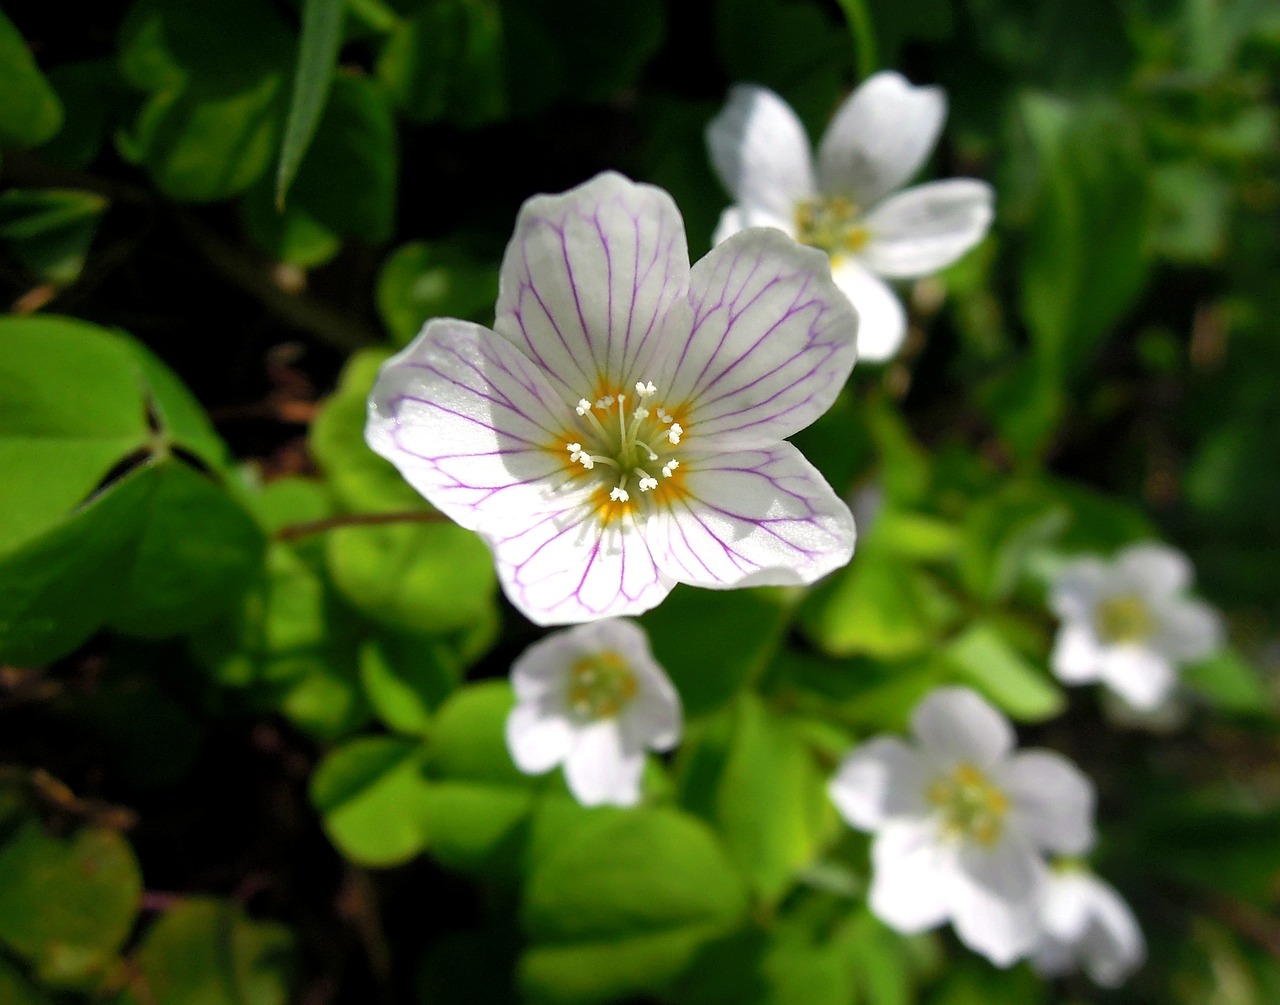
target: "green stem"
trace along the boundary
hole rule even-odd
[[[857,71],[860,79],[865,79],[875,72],[878,66],[877,49],[873,23],[866,0],[838,0],[845,13],[851,35],[853,40]]]

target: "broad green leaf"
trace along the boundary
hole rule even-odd
[[[283,211],[275,205],[272,182],[265,174],[250,188],[241,201],[239,207],[245,230],[262,251],[273,260],[308,269],[314,268],[332,259],[342,248],[342,237],[322,222],[296,198],[290,198]]]
[[[0,143],[24,148],[37,146],[52,138],[63,123],[63,108],[56,94],[39,69],[24,39],[6,15],[0,10]]]
[[[1250,715],[1263,715],[1275,708],[1264,682],[1257,670],[1233,650],[1225,650],[1215,656],[1183,668],[1180,676],[1182,683],[1192,690],[1208,699],[1214,706],[1225,712]]]
[[[360,649],[360,680],[375,715],[392,730],[411,735],[427,735],[432,724],[433,712],[458,684],[460,675],[453,655],[445,645],[434,639],[386,632],[365,642]]]
[[[276,203],[283,208],[285,199],[314,135],[327,99],[343,35],[343,0],[304,0],[298,58],[294,76],[292,92],[276,174]]]
[[[56,135],[39,149],[40,156],[56,165],[76,170],[86,169],[99,154],[106,143],[117,118],[127,106],[129,95],[113,58],[103,57],[78,62],[62,63],[49,69],[49,81],[60,98],[65,111],[63,125]]]
[[[1062,690],[1017,651],[993,625],[978,622],[948,644],[943,656],[956,668],[961,680],[977,689],[1016,720],[1031,722],[1045,720],[1061,713],[1066,705]]]
[[[0,942],[29,962],[42,982],[56,986],[76,985],[101,972],[115,957],[131,931],[143,888],[139,867],[127,842],[115,831],[85,827],[68,839],[49,836],[39,824],[31,821],[0,847]]]
[[[421,329],[425,321],[434,317],[454,317],[487,324],[492,322],[498,287],[497,261],[482,259],[458,242],[413,242],[399,247],[385,261],[379,274],[376,295],[379,314],[393,341],[400,345],[407,344]]]
[[[62,285],[72,283],[79,275],[98,227],[99,219],[107,207],[107,200],[97,194],[75,190],[46,189],[42,190],[13,190],[0,194],[0,237],[7,245],[11,255],[41,278]]]
[[[235,903],[195,896],[166,911],[149,928],[129,970],[129,982],[119,1000],[119,1005],[283,1005],[290,1000],[290,976],[293,966],[295,940],[291,932],[280,923],[249,919]]]
[[[959,565],[962,579],[969,590],[982,601],[992,603],[1006,599],[1013,593],[1028,570],[1033,552],[1059,538],[1071,522],[1071,512],[1067,505],[1056,499],[1038,483],[1010,482],[993,494],[977,501],[967,509],[962,529],[963,539]]]
[[[0,958],[0,1000],[8,1005],[48,1005],[49,1000],[26,980],[18,969]]]
[[[593,1002],[657,991],[674,979],[690,962],[703,944],[737,927],[747,908],[746,890],[712,833],[694,818],[669,809],[643,809],[627,813],[587,814],[535,863],[524,888],[523,923],[531,944],[520,964],[520,979],[529,996],[544,1002]]]

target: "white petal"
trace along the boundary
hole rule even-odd
[[[1079,949],[1084,968],[1093,981],[1101,986],[1111,988],[1119,986],[1145,959],[1145,941],[1137,921],[1128,906],[1115,890],[1100,880],[1091,877],[1095,886],[1093,897],[1093,922],[1087,930]]]
[[[1046,937],[1037,948],[1033,962],[1039,972],[1052,976],[1069,973],[1079,960],[1094,981],[1105,987],[1117,987],[1145,958],[1144,940],[1137,922],[1127,905],[1113,888],[1092,874],[1073,868],[1050,874],[1041,907],[1041,918]]]
[[[450,318],[430,321],[417,338],[382,367],[371,393],[365,436],[370,448],[395,464],[403,476],[436,507],[463,526],[473,530],[511,513],[540,508],[550,496],[567,488],[569,473],[559,441],[566,421],[557,415],[557,396],[537,367],[517,350],[480,326]]]
[[[877,917],[899,932],[910,934],[925,931],[944,922],[950,913],[948,899],[956,868],[954,847],[938,842],[933,823],[925,821],[891,821],[876,835],[871,850],[873,873],[868,899],[869,907]]]
[[[639,802],[641,779],[645,762],[643,750],[627,744],[616,720],[601,720],[588,725],[578,733],[577,741],[565,760],[565,774],[568,787],[578,801],[587,806],[604,805],[632,806]]]
[[[1162,704],[1170,694],[1176,682],[1175,668],[1166,657],[1150,648],[1135,643],[1110,647],[1103,651],[1100,679],[1130,704],[1141,710],[1151,710]]]
[[[852,303],[858,315],[857,353],[861,362],[882,362],[892,358],[897,354],[906,336],[907,326],[906,312],[898,296],[888,284],[869,270],[855,257],[842,256],[832,260],[833,279],[838,287]]]
[[[796,203],[813,196],[815,189],[809,141],[801,123],[790,107],[774,92],[760,86],[738,85],[731,89],[725,108],[709,123],[706,135],[712,163],[718,175],[737,203],[750,211],[761,210],[788,220],[794,217]]]
[[[930,762],[943,766],[967,762],[979,768],[988,768],[1006,756],[1014,745],[1014,733],[1007,719],[973,691],[964,687],[943,687],[930,692],[917,706],[911,715],[911,728],[921,747],[921,752]]]
[[[660,751],[671,750],[679,741],[683,726],[682,707],[678,693],[664,671],[651,658],[647,663],[633,662],[639,685],[637,696],[626,708],[620,718],[620,725],[628,742],[634,746]]]
[[[1101,647],[1090,624],[1079,622],[1064,622],[1057,633],[1051,659],[1051,666],[1058,679],[1069,684],[1079,684],[1098,680],[1101,668]]]
[[[846,755],[828,786],[829,795],[843,818],[852,826],[864,830],[877,830],[891,817],[926,815],[928,809],[924,796],[927,785],[924,766],[915,750],[898,737],[876,737],[859,746]]]
[[[830,407],[848,377],[854,362],[857,320],[849,302],[833,283],[825,254],[797,245],[777,230],[754,228],[736,235],[714,249],[694,266],[687,301],[669,315],[662,339],[668,353],[658,385],[667,394],[668,409],[686,414],[687,443],[716,441],[717,448],[748,447],[776,442],[807,426]]]
[[[998,966],[1007,967],[1032,949],[1039,936],[1038,909],[1046,871],[1041,860],[1019,841],[1006,839],[989,848],[968,844],[960,850],[960,864],[952,890],[951,916],[957,935],[963,943]]]
[[[868,268],[884,276],[906,278],[929,275],[949,265],[982,240],[992,223],[994,192],[987,183],[971,179],[950,179],[916,186],[892,196],[878,205],[863,221],[871,239],[859,254]]]
[[[726,588],[747,585],[796,585],[810,583],[847,563],[852,556],[855,534],[851,512],[793,445],[783,442],[768,448],[709,454],[696,451],[681,455],[681,478],[668,506],[659,510],[645,528],[659,568],[678,581],[711,588]]]
[[[1118,573],[1125,581],[1139,588],[1141,594],[1147,597],[1168,596],[1184,591],[1190,586],[1192,575],[1191,565],[1186,556],[1176,549],[1158,542],[1143,542],[1126,547],[1116,557]]]
[[[1151,645],[1175,662],[1190,662],[1205,658],[1222,648],[1225,634],[1221,617],[1215,609],[1201,601],[1189,598],[1172,598],[1159,605],[1159,624]]]
[[[1028,750],[1017,753],[998,771],[998,780],[1012,800],[1015,824],[1041,848],[1069,855],[1083,855],[1094,842],[1093,814],[1095,796],[1093,784],[1074,764],[1057,754],[1046,750]]]
[[[676,582],[657,568],[632,514],[605,520],[598,505],[590,501],[567,510],[546,509],[523,516],[509,515],[502,530],[485,535],[495,553],[497,572],[507,597],[527,618],[540,625],[573,623],[640,613],[659,604]]]
[[[542,701],[522,701],[509,713],[505,727],[507,746],[517,767],[524,773],[539,774],[547,771],[564,760],[574,743],[574,728],[562,713],[558,702]]]
[[[946,96],[939,87],[915,87],[894,71],[877,72],[856,89],[837,112],[821,142],[819,149],[819,184],[824,194],[850,196],[860,205],[868,208],[906,183],[917,172],[936,143],[946,116]]]
[[[1050,608],[1060,619],[1092,623],[1095,608],[1099,598],[1106,589],[1111,575],[1111,568],[1097,557],[1089,556],[1073,560],[1062,567],[1053,581],[1048,599]]]
[[[1041,905],[1041,922],[1046,932],[1061,943],[1073,946],[1082,938],[1090,922],[1092,890],[1085,873],[1078,868],[1052,870],[1048,874]]]
[[[606,172],[561,195],[533,197],[523,205],[502,263],[494,329],[540,367],[570,409],[581,399],[627,387],[638,378],[655,346],[660,325],[671,304],[684,297],[689,278],[688,252],[682,217],[668,193],[653,186],[634,183],[616,173]]]
[[[713,236],[713,245],[718,245],[740,231],[752,227],[769,227],[780,230],[790,237],[795,238],[794,221],[777,215],[766,210],[754,209],[738,205],[731,205],[723,211]]]

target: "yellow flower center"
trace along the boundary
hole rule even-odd
[[[860,222],[862,214],[858,206],[851,200],[841,195],[804,201],[797,204],[795,214],[797,241],[824,250],[834,258],[842,254],[851,254],[860,251],[869,240],[869,233]]]
[[[929,787],[927,795],[928,802],[939,810],[945,832],[952,838],[973,840],[984,846],[993,845],[1000,837],[1009,805],[1008,797],[999,789],[975,766],[966,763],[960,765],[951,773],[935,780]]]
[[[1141,597],[1133,594],[1125,594],[1105,598],[1095,608],[1095,624],[1099,635],[1105,642],[1118,644],[1140,642],[1150,637],[1154,629],[1154,620],[1147,605]]]
[[[635,697],[638,689],[636,676],[624,658],[617,651],[607,650],[586,656],[573,663],[570,669],[567,696],[569,707],[576,716],[586,720],[616,717]]]

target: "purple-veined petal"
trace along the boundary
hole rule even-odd
[[[719,453],[691,452],[682,455],[681,481],[666,505],[657,509],[644,529],[660,567],[675,580],[715,589],[749,585],[793,585],[812,582],[850,561],[855,535],[851,512],[793,445],[783,442],[766,448]]]
[[[528,618],[539,625],[565,624],[640,613],[659,604],[676,582],[657,568],[632,514],[625,513],[605,519],[598,504],[588,501],[570,509],[544,509],[520,516],[509,515],[502,528],[484,535],[494,551],[499,579],[509,600]]]
[[[812,160],[809,141],[801,122],[787,103],[771,90],[753,85],[736,85],[731,90],[725,108],[708,124],[706,137],[713,167],[736,202],[749,211],[763,211],[787,220],[793,219],[797,202],[811,198],[815,191]]]
[[[1149,647],[1137,644],[1110,646],[1102,652],[1099,678],[1127,702],[1139,710],[1148,711],[1159,707],[1172,691],[1176,682],[1176,672],[1169,659]]]
[[[825,195],[846,195],[865,208],[872,206],[889,193],[901,187],[915,175],[935,145],[946,116],[946,94],[939,87],[916,87],[896,72],[886,71],[872,75],[852,93],[834,116],[819,146],[818,161],[820,188]]]
[[[623,806],[635,805],[640,800],[640,784],[645,760],[643,749],[628,744],[615,719],[594,721],[580,730],[573,748],[565,760],[565,776],[569,789],[580,803],[589,806],[609,804]]]
[[[1097,680],[1101,669],[1101,648],[1091,624],[1068,621],[1059,626],[1051,656],[1051,666],[1058,679],[1069,684],[1080,684]]]
[[[570,410],[582,399],[615,392],[643,378],[644,360],[656,351],[660,325],[671,304],[684,297],[689,278],[688,250],[682,218],[670,195],[656,187],[632,182],[617,173],[606,172],[563,194],[536,196],[523,205],[501,266],[495,330],[540,367]]]
[[[552,700],[520,701],[509,714],[505,726],[506,743],[516,765],[522,772],[529,774],[542,774],[563,761],[574,745],[575,730],[564,714],[558,703]]]
[[[960,178],[933,182],[916,186],[891,196],[879,204],[863,221],[871,238],[859,254],[865,264],[879,275],[897,278],[912,278],[931,274],[949,265],[983,239],[992,221],[994,193],[990,185],[981,181]]]
[[[858,316],[857,353],[860,362],[883,362],[896,356],[906,336],[907,326],[906,312],[898,296],[888,284],[865,267],[857,257],[839,256],[832,260],[832,276],[837,286],[853,304]]]
[[[1034,948],[1040,933],[1038,910],[1047,871],[1041,859],[1022,841],[1007,837],[991,847],[970,843],[963,845],[959,853],[959,865],[952,888],[951,916],[956,933],[962,942],[1000,967],[1007,967]]]
[[[981,769],[989,768],[1005,757],[1014,746],[1014,733],[1007,719],[993,707],[969,688],[953,686],[934,689],[915,708],[911,717],[911,729],[918,741],[923,755],[932,763],[940,767],[948,767],[958,764],[969,764]]]
[[[1062,756],[1047,750],[1026,750],[1015,754],[997,773],[997,783],[1003,786],[1012,803],[1016,824],[1038,847],[1065,855],[1081,855],[1089,850],[1095,838],[1093,825],[1094,789],[1088,778],[1073,764]]]
[[[732,205],[723,211],[713,236],[713,245],[719,244],[740,231],[752,227],[769,227],[780,230],[790,237],[795,238],[794,222],[764,210],[753,209],[738,205]]]
[[[828,786],[828,793],[843,818],[851,825],[863,830],[876,830],[890,818],[927,815],[928,810],[925,793],[928,784],[924,766],[917,752],[900,738],[882,735],[863,743],[845,756]]]
[[[478,325],[452,319],[433,319],[416,339],[383,366],[371,392],[365,436],[371,449],[392,462],[409,483],[441,511],[467,529],[479,529],[488,521],[543,508],[558,495],[574,496],[572,473],[564,459],[562,439],[566,420],[560,417],[558,396],[538,368],[515,348]]]
[[[715,248],[694,266],[687,300],[669,313],[663,335],[667,352],[661,378],[656,378],[670,405],[677,405],[690,443],[716,441],[716,450],[774,443],[809,425],[831,405],[850,373],[856,354],[857,318],[848,301],[834,285],[824,253],[799,246],[777,230],[759,228],[741,232]]]
[[[880,919],[899,932],[913,934],[933,928],[945,921],[950,913],[949,896],[956,869],[955,846],[939,842],[934,825],[929,821],[889,821],[876,835],[871,850],[873,873],[868,899],[871,910]]]

